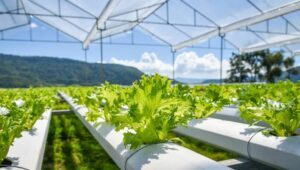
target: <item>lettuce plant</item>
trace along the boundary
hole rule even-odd
[[[44,89],[26,89],[0,90],[0,151],[0,163],[2,162],[15,138],[21,137],[21,132],[25,130],[31,130],[34,124],[41,116],[45,109],[50,107],[55,101],[54,94],[55,96],[55,89],[46,88]]]
[[[125,128],[129,130],[124,133],[124,143],[132,148],[135,148],[143,144],[148,144],[164,142],[172,140],[172,136],[170,135],[170,131],[180,125],[185,125],[188,120],[192,118],[195,109],[192,104],[191,100],[185,100],[182,98],[177,96],[172,90],[171,81],[166,77],[162,77],[158,75],[150,76],[143,76],[139,83],[134,83],[132,89],[128,90],[128,97],[124,104],[129,106],[128,114],[124,114],[124,120],[117,127],[117,129],[121,129]]]
[[[180,85],[172,85],[172,81],[165,77],[157,75],[151,76],[143,76],[140,81],[136,82],[131,86],[123,87],[106,83],[100,87],[90,91],[86,91],[85,94],[74,94],[75,98],[88,107],[87,120],[95,122],[100,118],[115,126],[117,130],[124,130],[124,143],[131,148],[136,148],[144,144],[148,144],[164,142],[171,140],[178,140],[171,135],[171,131],[178,126],[185,126],[189,120],[196,118],[203,118],[208,116],[221,109],[224,105],[229,104],[229,96],[226,89],[220,86],[214,85],[203,87],[190,88],[189,86]],[[82,93],[84,90],[76,91]]]
[[[216,112],[217,111],[221,110],[224,106],[230,104],[231,102],[231,94],[229,90],[223,86],[215,85],[210,85],[208,86],[198,86],[193,89],[193,93],[192,96],[194,97],[196,105],[195,116],[195,118],[200,118],[207,117]]]
[[[264,85],[252,85],[246,86],[240,89],[238,93],[240,104],[239,108],[241,112],[241,117],[250,123],[255,124],[259,122],[263,122],[267,123],[270,127],[270,129],[266,130],[264,134],[270,134],[278,136],[293,136],[298,128],[300,128],[300,106],[299,102],[300,96],[300,87],[291,82],[280,82],[276,84]]]

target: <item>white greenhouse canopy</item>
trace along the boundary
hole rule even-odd
[[[84,49],[88,48],[89,44],[98,40],[128,31],[137,28],[141,30],[171,46],[172,50],[175,51],[201,43],[217,37],[224,38],[226,42],[241,52],[250,52],[275,47],[280,47],[296,55],[299,55],[300,47],[300,0],[227,0],[225,1],[215,0],[126,0],[52,0],[48,1],[42,0],[0,0],[0,31],[11,29],[30,24],[32,17],[36,18],[64,33],[82,42]]]

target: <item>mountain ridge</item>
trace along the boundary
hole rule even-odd
[[[136,68],[132,67],[115,64],[110,64],[88,63],[71,59],[50,57],[34,56],[22,56],[6,54],[0,54],[0,87],[5,88],[13,87],[46,86],[55,86],[78,85],[90,86],[91,85],[98,85],[106,81],[115,84],[129,85],[134,81],[139,79],[144,73]]]

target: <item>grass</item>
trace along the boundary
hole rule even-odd
[[[192,138],[177,134],[173,134],[174,136],[179,138],[183,141],[177,144],[179,144],[180,145],[196,152],[203,155],[216,161],[220,161],[230,159],[241,157],[239,155],[234,153],[223,150],[224,149],[217,148],[213,146],[206,143],[204,143]]]
[[[74,170],[78,169],[83,170],[90,170],[95,169],[110,170],[119,169],[113,161],[105,151],[91,135],[85,128],[83,125],[74,114],[68,114],[64,115],[56,115],[52,116],[47,142],[44,160],[42,169],[47,170],[66,170],[70,169]]]

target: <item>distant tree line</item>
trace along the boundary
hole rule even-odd
[[[259,82],[264,81],[273,83],[280,77],[282,76],[285,70],[285,78],[290,79],[292,75],[298,74],[298,71],[293,67],[295,62],[293,57],[285,57],[281,51],[275,52],[271,52],[268,50],[259,51],[250,53],[238,54],[233,53],[233,57],[229,59],[231,68],[228,70],[229,76],[226,82]]]

